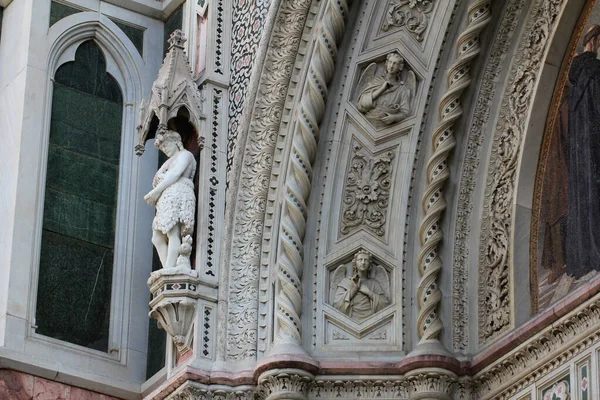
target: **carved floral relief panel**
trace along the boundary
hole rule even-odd
[[[341,234],[348,234],[359,229],[366,229],[379,237],[385,234],[390,194],[392,184],[393,162],[396,154],[392,151],[386,151],[375,156],[370,153],[360,142],[354,140],[352,146],[352,154],[349,168],[346,176],[341,219]]]
[[[417,41],[422,42],[424,34],[429,26],[432,11],[434,7],[434,0],[392,0],[387,8],[384,19],[381,25],[381,30],[386,32],[395,29],[404,29],[410,33]]]

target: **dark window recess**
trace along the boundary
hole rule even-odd
[[[165,21],[164,28],[163,54],[166,55],[168,51],[169,47],[168,39],[170,38],[171,33],[178,29],[182,29],[183,13],[183,9],[184,8],[180,7],[170,15],[168,19]]]
[[[60,20],[66,17],[76,13],[84,11],[52,0],[50,11],[50,18],[49,25],[50,27]]]
[[[129,38],[136,48],[141,55],[143,55],[144,30],[127,24],[111,18],[111,19],[125,34]]]
[[[104,352],[108,352],[108,344],[113,266],[122,116],[122,95],[116,80],[106,72],[106,61],[99,47],[92,41],[86,41],[78,47],[74,61],[63,64],[55,73],[53,93],[46,182],[37,305],[36,313],[37,333]]]

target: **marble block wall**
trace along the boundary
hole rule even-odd
[[[68,385],[12,370],[0,369],[0,399],[7,400],[107,400],[118,400],[118,398],[105,395]]]

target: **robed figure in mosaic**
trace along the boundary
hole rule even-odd
[[[574,58],[569,73],[569,80],[571,84],[569,99],[569,183],[566,248],[567,254],[567,273],[578,279],[593,269],[600,270],[600,62],[597,58],[597,51],[600,45],[600,26],[593,24],[584,37],[584,52]]]

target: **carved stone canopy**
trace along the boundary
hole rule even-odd
[[[200,130],[200,121],[205,118],[201,109],[202,97],[194,81],[187,57],[183,46],[186,40],[181,30],[176,30],[171,34],[169,51],[166,56],[160,69],[157,78],[153,84],[150,98],[142,103],[140,109],[140,124],[137,128],[138,132],[138,140],[135,149],[137,155],[141,155],[144,151],[146,141],[153,138],[158,126],[167,127],[170,120],[183,114],[198,134]]]

